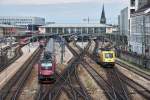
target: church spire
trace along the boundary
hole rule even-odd
[[[103,7],[101,15],[100,23],[102,24],[106,24],[106,19],[105,14],[104,5],[103,3]]]

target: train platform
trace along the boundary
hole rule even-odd
[[[8,50],[7,54],[7,58],[9,59],[13,59],[11,58],[15,57],[15,52],[18,47],[19,49],[19,45],[18,45],[14,47],[12,47],[12,48]]]
[[[32,55],[38,48],[39,45],[36,43],[34,44],[32,44],[32,46],[27,45],[22,48],[23,54],[23,55],[12,64],[3,71],[0,73],[0,91],[4,85],[13,77],[16,73],[23,65]]]
[[[150,75],[150,70],[149,72],[134,65],[129,63],[129,62],[123,60],[118,58],[116,58],[116,60],[125,64],[126,65],[127,65],[136,70],[138,70],[149,75]]]
[[[6,48],[10,46],[10,44],[6,43],[8,44],[1,43],[3,44],[0,44],[2,48],[2,49]],[[19,42],[16,42],[12,43],[12,45],[14,45],[18,43]]]
[[[69,61],[73,56],[73,55],[69,50],[66,45],[65,48],[63,56],[63,64],[66,64],[66,66]],[[62,58],[61,50],[62,50],[59,43],[55,43],[56,47],[55,50],[55,54],[57,54],[56,57],[57,60],[56,61],[57,65],[59,63],[61,63],[61,56]]]
[[[87,46],[88,42],[82,42],[84,43],[80,42],[77,42],[77,45],[81,47],[83,49]]]
[[[67,66],[69,61],[70,61],[73,56],[73,55],[67,47],[66,45],[65,48],[63,56],[62,56],[61,51],[62,49],[59,43],[57,42],[54,44],[56,45],[55,50],[56,58],[56,62],[57,66],[56,67],[56,71],[60,73],[64,71]],[[63,60],[62,58],[63,57]]]

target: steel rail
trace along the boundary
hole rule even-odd
[[[138,70],[134,68],[132,68],[128,65],[119,61],[116,61],[116,64],[119,65],[124,68],[135,73],[136,74],[144,78],[145,78],[145,79],[150,81],[150,74],[147,74],[142,71]]]
[[[114,72],[116,75],[122,89],[124,97],[125,97],[125,100],[130,100],[131,99],[128,95],[127,91],[123,85],[123,83],[120,76],[119,75],[118,71],[116,69],[115,67]]]
[[[79,72],[78,74],[77,70],[75,70],[75,76],[76,80],[78,83],[80,87],[80,88],[84,95],[84,99],[87,100],[92,100],[92,98],[88,93],[82,82],[80,80],[79,75],[78,77]],[[77,68],[76,67],[76,69],[77,69]]]
[[[134,90],[145,98],[148,99],[150,98],[150,90],[149,90],[143,86],[137,83],[131,79],[127,77],[121,73],[119,73],[120,79],[125,83],[134,89]]]
[[[38,48],[35,53],[34,51],[34,53],[22,67],[21,70],[18,71],[14,76],[3,88],[4,91],[5,89],[5,92],[2,92],[1,96],[2,100],[7,99],[16,100],[18,97],[20,93],[20,92],[24,85],[27,80],[27,79],[31,72],[31,69],[34,67],[32,66],[38,58],[40,53],[40,51]]]
[[[64,85],[64,84],[71,88],[72,89],[73,89],[75,90],[71,92],[74,92],[74,96],[73,94],[75,100],[78,98],[75,96],[75,93],[77,93],[81,95],[82,95],[82,93],[78,93],[80,92],[69,83],[71,82],[68,82],[70,75],[71,77],[74,71],[75,67],[74,63],[75,64],[77,62],[79,62],[83,55],[83,53],[82,55],[80,51],[80,53],[76,53],[78,52],[74,50],[72,46],[71,48],[68,44],[66,44],[69,49],[73,54],[75,57],[74,56],[73,60],[69,60],[71,61],[67,68],[65,70],[61,76],[60,74],[58,81],[56,81],[56,82],[52,88],[51,87],[51,91],[49,90],[46,91],[44,95],[40,98],[40,100],[44,100],[47,96],[49,93],[49,100],[54,99],[56,99],[60,93],[60,92],[62,89]]]
[[[76,51],[71,48],[70,49],[70,45],[69,48],[74,55],[79,56],[79,58],[82,58],[83,54],[82,55],[78,55],[77,51]],[[72,70],[71,68],[71,72],[72,71],[74,71],[75,65]],[[82,93],[79,93],[79,91],[77,92],[77,90],[75,89],[77,93],[78,93],[81,94]],[[69,86],[72,88],[71,83]],[[74,92],[75,98],[76,100],[76,96]],[[54,99],[56,99],[56,96],[58,95],[56,95]],[[74,62],[78,62],[80,61],[76,61]],[[70,75],[68,74],[70,77],[71,75],[70,73]],[[78,58],[78,60],[79,60],[79,59]],[[74,72],[72,72],[72,73],[73,73]],[[57,92],[57,94],[58,94],[58,93]],[[50,97],[51,97],[51,96],[50,95]]]
[[[110,84],[101,76],[97,73],[98,72],[94,70],[96,69],[94,69],[88,64],[86,63],[88,62],[83,62],[81,63],[82,65],[88,72],[93,78],[100,87],[101,85],[101,87],[105,92],[107,96],[107,98],[108,96],[110,100],[117,100],[117,96],[115,92],[115,89],[110,85],[112,84]]]

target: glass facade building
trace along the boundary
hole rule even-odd
[[[150,54],[150,13],[146,14],[147,15],[143,14],[140,15],[136,14],[137,15],[132,16],[131,21],[131,30],[130,39],[130,43],[132,51],[136,52],[140,54],[146,54],[146,52]]]

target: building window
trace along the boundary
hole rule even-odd
[[[135,0],[131,0],[130,3],[131,7],[135,6]]]
[[[135,9],[130,9],[131,14],[133,14],[135,11]]]
[[[58,33],[60,33],[58,34],[63,33],[63,29],[62,28],[58,28]]]
[[[85,28],[82,28],[82,33],[87,33],[87,29],[86,31],[87,28],[83,27]]]

